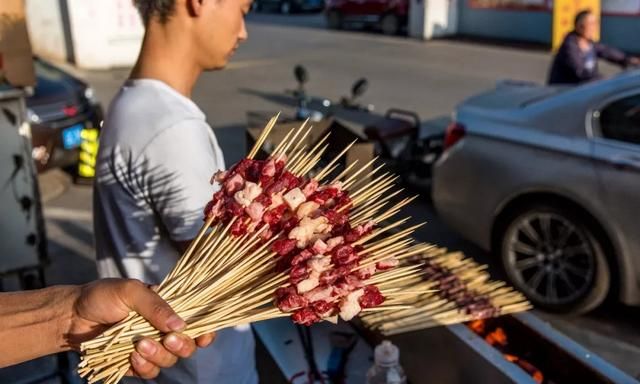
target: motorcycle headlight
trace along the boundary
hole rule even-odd
[[[32,110],[33,109],[27,108],[27,118],[29,122],[37,124],[41,122],[41,121],[40,117]]]

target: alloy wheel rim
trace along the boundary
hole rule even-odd
[[[553,305],[561,305],[571,303],[587,294],[595,278],[596,262],[594,249],[584,230],[579,228],[562,216],[556,214],[537,212],[520,217],[510,228],[507,235],[507,266],[514,279],[527,296],[536,301]]]

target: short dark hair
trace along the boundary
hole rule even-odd
[[[157,17],[161,23],[165,23],[174,11],[175,5],[175,0],[133,0],[134,4],[138,10],[145,24],[147,24],[153,17]]]
[[[574,20],[574,27],[577,28],[579,24],[580,24],[585,20],[587,16],[591,15],[593,13],[590,9],[586,9],[577,13]]]

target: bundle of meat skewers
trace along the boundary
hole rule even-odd
[[[326,149],[327,135],[310,149],[303,143],[311,128],[304,125],[291,131],[266,160],[254,159],[275,123],[276,117],[267,125],[249,155],[226,172],[217,172],[211,180],[222,186],[205,209],[205,224],[176,266],[159,287],[158,292],[187,323],[186,335],[193,337],[231,326],[287,316],[297,323],[309,325],[322,320],[337,321],[337,317],[348,320],[363,312],[407,310],[406,299],[426,291],[408,294],[400,289],[405,281],[412,281],[419,276],[420,264],[404,264],[411,258],[424,253],[434,247],[413,242],[410,235],[418,226],[398,230],[408,219],[394,220],[394,216],[413,199],[405,199],[395,202],[400,191],[394,191],[395,177],[376,168],[370,171],[373,161],[358,168],[355,162],[334,176],[348,147],[311,178],[307,176],[317,165]],[[129,368],[129,357],[135,341],[142,337],[161,339],[163,335],[135,312],[93,340],[82,344],[82,359],[78,372],[91,383],[102,380],[107,384],[119,382]]]
[[[489,318],[528,310],[532,307],[523,295],[499,281],[491,281],[485,266],[479,265],[470,259],[466,258],[459,252],[449,253],[446,249],[435,247],[422,254],[411,259],[421,266],[420,274],[402,283],[402,287],[395,287],[405,292],[417,292],[412,298],[403,298],[402,304],[411,304],[411,308],[400,308],[378,313],[367,313],[360,317],[365,326],[386,335],[391,335],[419,330],[441,325],[453,324]],[[391,299],[388,303],[392,304],[396,299]]]

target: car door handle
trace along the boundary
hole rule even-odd
[[[632,156],[618,156],[611,158],[610,163],[616,168],[622,170],[629,170],[640,171],[640,157]]]

